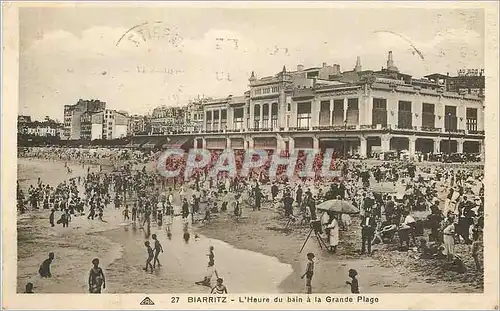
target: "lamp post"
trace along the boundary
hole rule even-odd
[[[448,135],[449,133],[448,142],[448,161],[452,160],[451,159],[451,126],[452,121],[451,117],[452,117],[451,113],[449,113],[447,114],[448,120]]]
[[[344,160],[347,160],[347,136],[346,138],[347,131],[347,119],[345,119],[344,122],[344,137],[343,152],[343,156]]]

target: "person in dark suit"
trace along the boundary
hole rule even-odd
[[[277,197],[279,190],[278,185],[277,187],[276,183],[273,183],[273,184],[271,188],[272,200],[273,200]]]
[[[361,253],[364,254],[367,250],[369,255],[370,253],[371,255],[371,242],[373,239],[374,234],[376,226],[376,220],[374,216],[373,217],[371,211],[367,211],[363,220],[361,224],[362,228],[361,235],[362,233],[362,248]]]

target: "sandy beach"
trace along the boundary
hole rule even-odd
[[[209,289],[193,283],[201,279],[206,268],[206,253],[210,244],[216,247],[216,267],[232,293],[265,292],[304,293],[304,282],[299,276],[304,272],[307,252],[316,253],[316,270],[313,282],[313,291],[320,293],[349,293],[349,288],[345,283],[348,278],[348,269],[355,268],[359,274],[360,289],[362,293],[435,293],[482,292],[482,281],[478,273],[472,272],[462,275],[446,272],[439,267],[440,263],[432,260],[416,260],[406,252],[389,251],[386,246],[376,246],[373,257],[360,255],[359,250],[361,243],[357,217],[348,232],[341,232],[340,243],[336,255],[320,250],[314,235],[310,238],[303,251],[298,253],[310,229],[295,226],[291,232],[286,233],[268,228],[285,228],[285,221],[279,219],[277,213],[268,207],[254,213],[250,208],[245,208],[244,213],[247,217],[237,222],[228,214],[222,213],[208,225],[194,226],[190,229],[191,238],[187,244],[182,238],[182,225],[179,218],[175,218],[172,239],[167,238],[165,229],[152,224],[150,234],[156,233],[166,251],[159,256],[163,266],[151,274],[143,271],[146,254],[143,243],[150,235],[138,225],[123,224],[120,211],[110,207],[105,212],[106,223],[88,220],[84,217],[74,217],[69,228],[56,227],[50,228],[48,221],[48,211],[39,211],[21,215],[18,219],[18,266],[17,289],[22,292],[27,281],[35,283],[35,293],[87,293],[87,279],[92,259],[98,256],[107,278],[106,293],[137,293],[146,291],[160,293],[207,293]],[[35,183],[39,175],[46,182],[54,185],[70,177],[86,173],[87,166],[72,165],[73,173],[69,176],[62,163],[50,161],[19,159],[19,180],[22,187]],[[57,253],[52,267],[54,278],[42,280],[37,273],[39,265],[51,251]],[[459,252],[468,252],[468,246],[458,245]],[[64,256],[57,256],[62,247]],[[465,261],[469,267],[473,264],[469,261]]]

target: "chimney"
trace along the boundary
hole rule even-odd
[[[326,67],[327,63],[325,62],[323,62],[322,66],[323,68]]]
[[[298,65],[297,66],[297,71],[300,72],[304,70],[304,66],[300,64]]]
[[[387,66],[387,70],[392,71],[399,71],[397,67],[393,65],[395,64],[394,63],[392,51],[389,51],[388,55]]]
[[[333,65],[334,71],[334,75],[336,75],[340,74],[340,66],[339,64],[335,64]]]
[[[354,70],[355,71],[357,72],[362,71],[361,60],[360,61],[360,56],[357,56],[356,64]]]
[[[387,68],[393,67],[394,64],[393,59],[392,51],[389,51],[388,56],[387,64]]]

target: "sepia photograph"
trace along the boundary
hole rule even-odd
[[[496,125],[498,98],[491,98],[498,71],[487,66],[487,49],[499,48],[487,42],[488,15],[481,5],[432,7],[348,5],[268,6],[243,1],[239,6],[224,5],[159,3],[154,5],[69,3],[18,6],[16,52],[15,101],[7,103],[17,119],[9,130],[13,143],[3,147],[2,157],[12,157],[12,175],[1,183],[17,183],[8,200],[12,230],[9,240],[13,294],[143,294],[134,307],[158,303],[154,294],[190,294],[183,302],[224,303],[226,295],[242,305],[273,308],[271,295],[294,294],[276,302],[302,303],[314,294],[328,294],[325,302],[359,302],[366,308],[379,302],[378,294],[485,294],[486,274],[497,284],[497,262],[487,264],[486,252],[498,252],[497,155]]]

